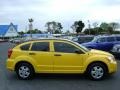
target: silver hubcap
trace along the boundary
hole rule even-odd
[[[99,66],[96,66],[92,68],[91,72],[91,76],[96,79],[98,79],[102,77],[104,73],[104,72],[103,68]]]
[[[21,66],[19,69],[19,76],[23,78],[27,78],[30,74],[30,69],[26,66]]]

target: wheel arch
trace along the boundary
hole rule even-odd
[[[32,66],[32,67],[35,72],[35,68],[33,64],[27,61],[23,60],[22,61],[18,61],[15,65],[14,70],[16,70],[18,65],[22,63],[26,63]]]
[[[105,62],[99,61],[94,61],[88,64],[86,69],[85,72],[86,73],[91,65],[95,63],[100,63],[104,65],[107,71],[108,74],[109,71],[108,66]]]

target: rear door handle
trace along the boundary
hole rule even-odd
[[[54,56],[63,56],[60,54],[54,54]]]
[[[29,53],[29,55],[35,55],[35,53]]]

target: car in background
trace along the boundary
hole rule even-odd
[[[31,79],[29,78],[33,77],[34,73],[59,73],[70,74],[72,73],[85,74],[91,79],[96,80],[100,80],[104,78],[109,74],[115,73],[117,69],[117,63],[113,55],[109,53],[97,50],[89,50],[86,48],[77,43],[70,40],[58,39],[40,39],[42,40],[38,40],[26,42],[18,45],[12,49],[9,49],[8,53],[7,68],[8,69],[16,72],[19,78],[22,79]]]
[[[83,43],[89,42],[93,40],[94,36],[92,35],[80,35],[82,36],[75,37],[71,40],[74,41],[80,44]]]
[[[120,59],[120,44],[115,44],[117,45],[114,45],[111,51],[111,52],[116,58]]]
[[[112,50],[113,46],[116,44],[120,44],[120,35],[107,35],[103,36],[96,36],[92,41],[87,43],[83,43],[82,45],[88,48],[101,50],[105,51],[109,51],[108,52]]]
[[[29,41],[29,40],[33,40],[29,38],[11,38],[13,39],[9,39],[10,44],[11,43],[18,44]]]
[[[9,39],[9,42],[12,43],[18,44],[22,42],[22,39],[20,38],[12,38],[14,39]]]
[[[0,38],[0,42],[7,42],[7,40],[1,39]]]
[[[7,40],[11,43],[13,43],[13,39],[11,39]]]

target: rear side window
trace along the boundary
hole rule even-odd
[[[30,44],[31,43],[23,45],[19,48],[22,50],[29,50]]]
[[[32,44],[31,51],[49,51],[49,42],[36,42]]]
[[[119,41],[120,41],[120,37],[116,37],[116,40]]]
[[[115,40],[115,38],[113,37],[107,37],[107,41],[110,42],[116,41]]]

